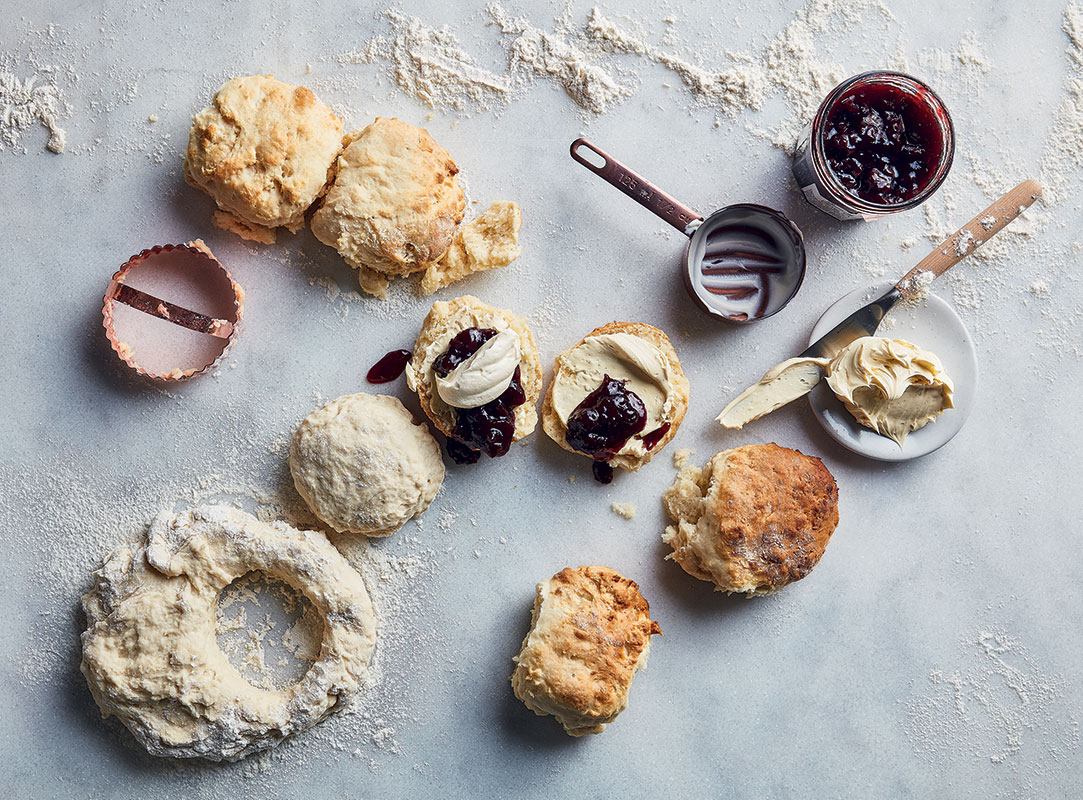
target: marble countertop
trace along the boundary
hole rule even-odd
[[[826,22],[807,46],[844,74],[902,64],[943,94],[958,128],[956,166],[928,208],[869,223],[839,223],[806,205],[770,132],[793,121],[794,100],[776,86],[759,109],[728,114],[696,100],[675,72],[637,55],[597,54],[628,96],[601,115],[582,110],[554,80],[521,78],[513,100],[500,108],[431,109],[396,84],[388,61],[357,58],[373,36],[394,36],[383,6],[273,3],[40,3],[0,5],[0,71],[58,86],[67,147],[60,156],[45,150],[48,132],[34,124],[1,151],[4,302],[0,532],[5,591],[0,599],[0,780],[12,797],[684,797],[1071,797],[1083,787],[1083,663],[1079,536],[1081,349],[1080,133],[1059,110],[1080,67],[1069,53],[1065,4],[828,0]],[[422,520],[374,547],[368,580],[383,617],[376,682],[351,715],[338,715],[270,752],[231,765],[173,763],[147,756],[115,720],[102,721],[78,668],[79,598],[105,554],[140,533],[156,509],[212,499],[268,503],[291,493],[284,444],[305,414],[333,397],[366,389],[364,371],[388,349],[410,346],[430,302],[402,284],[385,303],[358,297],[353,271],[305,230],[270,247],[251,246],[211,225],[212,202],[183,183],[180,165],[190,119],[226,78],[259,71],[308,85],[357,128],[381,114],[424,126],[458,161],[476,209],[506,198],[522,204],[522,258],[507,269],[471,278],[439,295],[469,294],[529,316],[545,363],[597,325],[616,319],[647,321],[669,332],[691,382],[691,408],[673,444],[642,471],[596,486],[585,461],[559,449],[539,430],[503,459],[449,469],[443,490]],[[935,287],[974,333],[982,377],[974,410],[958,437],[921,460],[886,465],[849,453],[826,436],[803,401],[734,433],[712,421],[731,395],[802,346],[819,315],[843,293],[899,276],[1000,192],[1029,176],[1044,180],[1051,194],[987,258],[971,259]],[[664,560],[662,492],[673,480],[672,451],[691,447],[698,463],[725,447],[772,441],[821,457],[839,482],[841,524],[810,577],[769,598],[725,598]],[[568,565],[607,563],[638,582],[664,632],[632,688],[629,708],[603,735],[577,740],[527,711],[510,693],[511,661],[527,628],[535,583]],[[804,230],[810,260],[804,287],[784,312],[755,326],[726,326],[693,309],[678,278],[684,238],[568,159],[568,143],[584,134],[701,212],[739,200],[778,206]],[[203,238],[247,292],[247,312],[238,343],[213,375],[164,388],[130,376],[104,342],[100,298],[114,269],[145,246]],[[630,0],[600,10],[656,47],[721,69],[732,52],[756,53],[809,10],[793,0],[777,5]],[[446,25],[483,68],[505,76],[509,42],[482,4],[421,1],[407,10],[431,27]],[[506,5],[544,31],[581,36],[591,5]],[[627,521],[609,507],[627,501],[639,510]],[[404,384],[387,388],[417,409]]]

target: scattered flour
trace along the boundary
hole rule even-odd
[[[38,122],[48,130],[50,136],[45,148],[54,153],[62,153],[66,144],[66,132],[59,126],[58,117],[63,107],[58,87],[50,78],[56,67],[44,69],[26,78],[21,78],[11,72],[0,71],[0,151],[18,146],[24,130]]]
[[[508,46],[508,53],[513,69],[537,76],[556,79],[570,96],[580,107],[596,114],[602,114],[632,94],[632,87],[618,83],[612,73],[593,62],[590,54],[573,39],[554,33],[547,33],[520,18],[513,18],[499,3],[491,3],[487,8],[492,20],[504,34],[515,37]]]
[[[906,725],[915,753],[924,760],[948,767],[957,764],[959,759],[1013,766],[1024,759],[1026,770],[1053,775],[1067,763],[1075,760],[1081,737],[1076,712],[1062,700],[1062,679],[1045,674],[1019,641],[1001,630],[981,630],[966,638],[959,666],[930,670],[925,687],[916,686],[915,696],[906,703]]]

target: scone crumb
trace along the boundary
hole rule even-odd
[[[274,244],[276,240],[276,232],[274,228],[270,228],[243,221],[228,212],[219,210],[214,212],[212,219],[215,226],[225,231],[233,233],[246,240],[266,244]]]
[[[637,507],[631,503],[621,503],[615,502],[611,504],[611,510],[619,516],[629,520],[634,518],[637,513]]]
[[[695,451],[689,448],[683,448],[675,451],[673,455],[673,464],[674,468],[679,470],[687,466]]]
[[[473,273],[504,267],[519,257],[521,251],[518,245],[518,236],[521,224],[521,213],[518,205],[513,202],[494,202],[483,214],[459,227],[452,243],[445,255],[427,268],[421,282],[421,294],[428,295]]]
[[[574,475],[568,475],[568,481],[570,484],[574,484],[576,480],[576,476]]]

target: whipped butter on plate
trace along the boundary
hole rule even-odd
[[[952,396],[954,387],[937,356],[905,340],[866,336],[855,340],[830,359],[802,358],[788,359],[767,372],[761,380],[743,392],[723,410],[717,419],[723,426],[736,429],[806,394],[824,377],[834,393],[858,422],[902,446],[908,434],[935,420],[945,410],[953,407]]]

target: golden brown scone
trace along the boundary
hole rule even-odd
[[[512,312],[487,305],[474,296],[466,295],[448,302],[436,301],[424,320],[414,348],[414,355],[406,370],[408,385],[417,393],[423,410],[439,430],[450,437],[455,425],[457,410],[443,402],[436,390],[435,377],[432,368],[433,361],[447,350],[451,339],[467,328],[511,329],[518,335],[521,354],[519,365],[521,385],[527,400],[515,409],[515,428],[513,442],[531,434],[537,423],[537,403],[542,389],[542,374],[541,361],[533,336],[524,319],[516,317]]]
[[[569,445],[566,437],[567,429],[554,404],[554,391],[558,381],[569,373],[569,355],[592,337],[610,334],[628,334],[639,338],[659,352],[668,368],[669,406],[661,416],[660,421],[671,426],[649,450],[639,439],[642,434],[650,433],[652,429],[649,425],[642,433],[632,438],[624,450],[607,462],[613,466],[618,466],[634,472],[647,463],[671,441],[676,434],[687,410],[689,401],[689,382],[684,374],[675,350],[664,332],[645,323],[611,322],[592,331],[575,345],[557,356],[554,366],[554,372],[544,399],[542,411],[543,429],[561,448],[584,455]],[[610,373],[610,377],[620,379],[627,375]]]
[[[303,225],[305,212],[327,188],[335,160],[342,147],[342,121],[307,88],[281,82],[269,75],[237,77],[222,85],[210,105],[194,117],[183,167],[187,183],[209,194],[224,213],[236,219],[215,218],[219,227],[249,234],[244,237],[258,241],[273,240],[273,229],[282,226],[294,231]]]
[[[752,595],[773,593],[787,584],[805,577],[820,559],[838,522],[836,481],[820,459],[772,443],[740,447],[716,453],[703,468],[689,466],[682,469],[671,487],[663,494],[663,502],[674,525],[668,526],[661,539],[675,549],[670,557],[692,576],[715,584],[717,590]]]
[[[518,235],[521,224],[521,214],[518,204],[511,202],[495,202],[477,218],[460,225],[451,246],[441,259],[427,268],[420,286],[422,295],[428,295],[473,273],[504,267],[519,257],[521,250],[518,245]]]
[[[456,178],[458,169],[448,153],[424,130],[393,118],[377,118],[373,123],[347,137],[346,146],[337,161],[334,181],[311,221],[312,231],[320,241],[335,248],[350,265],[360,270],[361,288],[379,296],[385,296],[388,276],[403,276],[426,268],[446,253],[465,212],[465,195]]]
[[[565,569],[537,585],[530,630],[524,640],[511,679],[515,696],[538,715],[554,715],[570,736],[599,733],[627,707],[629,688],[635,673],[646,665],[652,634],[662,634],[658,623],[650,619],[649,607],[636,583],[605,566],[583,566]]]

